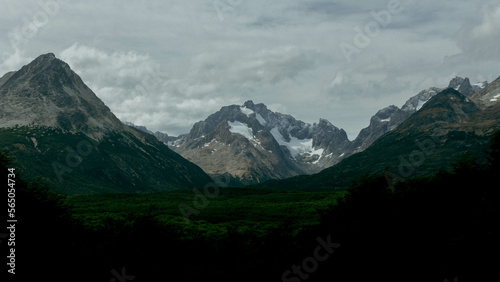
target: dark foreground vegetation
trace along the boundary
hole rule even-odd
[[[348,192],[300,193],[243,189],[221,189],[219,194],[188,225],[181,216],[173,216],[176,205],[194,196],[183,192],[157,193],[145,195],[96,195],[67,198],[52,192],[44,183],[23,181],[16,176],[16,209],[18,222],[16,232],[16,277],[21,281],[291,281],[455,281],[495,281],[499,279],[500,197],[499,185],[500,159],[500,132],[492,137],[488,162],[480,163],[470,156],[464,156],[452,164],[453,170],[441,170],[430,176],[401,180],[391,186],[384,175],[366,175],[353,183]],[[7,191],[8,158],[2,153],[0,163],[2,191]],[[7,253],[6,241],[2,239],[1,248],[4,261]],[[132,203],[137,196],[137,205]],[[175,204],[161,204],[170,201]]]

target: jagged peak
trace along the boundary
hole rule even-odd
[[[476,88],[472,86],[468,77],[463,78],[457,76],[451,80],[447,88],[451,88],[460,92],[462,95],[467,96],[481,89],[481,87],[480,86],[476,86]]]
[[[253,109],[255,106],[254,102],[251,100],[247,100],[243,105],[243,107],[250,108],[248,109]]]
[[[320,118],[319,121],[318,125],[321,126],[326,126],[336,128],[331,122],[326,119],[322,118]]]
[[[399,109],[398,107],[394,105],[390,105],[380,110],[376,113],[376,116],[379,116],[384,117],[389,116]]]
[[[52,53],[47,53],[39,56],[28,64],[24,66],[18,71],[14,74],[14,78],[22,77],[27,75],[32,76],[41,74],[44,75],[48,75],[46,70],[49,70],[58,73],[58,77],[61,78],[61,76],[70,77],[74,78],[74,74],[68,64],[63,61],[59,59]]]
[[[456,90],[457,90],[464,81],[464,78],[457,76],[455,76],[450,82],[448,86],[448,88],[452,88]]]
[[[330,123],[327,119],[320,118],[319,120],[319,124],[326,124],[331,125],[331,121]]]
[[[37,58],[27,65],[27,67],[31,69],[32,67],[37,66],[41,66],[45,67],[51,65],[53,62],[55,60],[60,61],[59,62],[64,65],[66,64],[62,61],[56,58],[56,56],[52,53],[49,53],[38,56]]]
[[[467,96],[474,92],[475,92],[468,78],[465,78],[462,84],[459,86],[458,91],[465,96]]]
[[[318,124],[313,124],[313,128],[317,127],[318,128],[332,128],[334,130],[339,130],[339,128],[334,125],[329,121],[327,119],[321,118],[320,119]],[[340,130],[342,130],[341,128]]]
[[[84,84],[77,74],[73,72],[68,64],[58,58],[52,53],[48,53],[39,56],[29,63],[23,66],[20,70],[13,72],[10,78],[5,82],[4,87],[10,88],[11,84],[16,84],[16,81],[26,81],[36,88],[38,88],[43,85],[43,87],[51,87],[60,88],[63,86],[68,86],[70,87],[75,84],[81,86]],[[47,83],[40,83],[45,82]]]

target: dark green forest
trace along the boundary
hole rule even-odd
[[[383,174],[368,174],[354,180],[347,191],[297,192],[243,188],[222,188],[205,208],[186,223],[177,209],[178,204],[194,196],[186,192],[165,192],[145,194],[110,194],[69,197],[54,192],[42,181],[23,181],[21,173],[16,174],[16,277],[18,281],[291,281],[496,281],[500,275],[498,271],[500,247],[500,195],[497,175],[500,171],[500,131],[491,137],[487,161],[479,161],[471,155],[464,155],[453,162],[450,169],[442,169],[431,175],[395,180]],[[0,155],[0,166],[2,191],[8,191],[7,176],[11,161],[7,151]],[[2,255],[7,253],[6,240],[1,240]]]

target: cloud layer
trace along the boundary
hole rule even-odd
[[[265,103],[274,109],[287,112],[307,122],[317,122],[319,118],[325,118],[347,131],[351,139],[369,123],[369,119],[378,109],[393,104],[400,106],[411,96],[430,86],[444,87],[454,75],[468,76],[472,82],[494,79],[499,76],[500,49],[496,48],[500,42],[500,5],[492,1],[440,1],[384,0],[356,2],[321,0],[293,1],[230,0],[200,1],[97,1],[93,0],[68,3],[61,0],[0,1],[0,10],[5,12],[0,27],[1,73],[17,69],[42,53],[52,52],[70,65],[119,118],[175,135],[187,132],[193,124],[225,105],[252,100]]]

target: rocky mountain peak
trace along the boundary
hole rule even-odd
[[[420,92],[416,95],[407,100],[407,102],[403,105],[401,109],[404,111],[412,113],[419,110],[427,101],[435,95],[443,90],[442,88],[432,87],[429,88]]]
[[[55,127],[70,131],[85,131],[97,138],[102,137],[106,132],[123,130],[123,124],[113,115],[108,107],[88,88],[77,74],[71,70],[68,64],[56,58],[54,54],[49,53],[40,56],[11,75],[0,87],[0,97],[5,103],[0,104],[0,127],[27,126],[34,126]]]
[[[465,96],[467,96],[475,92],[468,78],[465,78],[463,82],[459,87],[457,90],[460,93]]]
[[[0,135],[10,142],[2,143],[3,149],[8,149],[18,161],[17,167],[31,177],[35,178],[44,177],[60,191],[69,194],[103,192],[144,192],[201,187],[212,180],[198,167],[184,159],[152,136],[141,132],[121,123],[105,105],[67,64],[50,53],[37,58],[14,73],[10,73],[2,77],[0,87]],[[168,137],[157,133],[157,139]],[[86,144],[82,150],[81,144]]]
[[[252,100],[250,100],[246,101],[243,105],[243,107],[250,109],[252,109],[252,111],[255,107],[255,105]]]
[[[51,89],[58,89],[64,86],[75,88],[75,83],[80,87],[83,83],[79,78],[66,63],[56,58],[53,52],[40,56],[16,72],[4,83],[3,87],[7,88],[17,83],[14,81],[21,81],[28,82],[31,87],[46,92]]]
[[[325,119],[320,119],[318,123],[310,124],[296,119],[290,115],[271,111],[262,103],[257,104],[248,99],[242,106],[236,105],[224,106],[217,112],[211,115],[206,119],[195,124],[189,134],[181,136],[177,141],[171,143],[172,148],[188,159],[194,162],[216,178],[226,172],[233,178],[246,184],[258,183],[267,179],[288,177],[300,174],[316,172],[335,163],[348,154],[345,148],[350,144],[345,131],[336,127]],[[237,166],[232,165],[238,159]]]
[[[451,80],[448,86],[448,88],[452,88],[456,90],[458,90],[458,89],[463,82],[464,82],[464,78],[456,76],[456,77]]]
[[[481,90],[487,86],[488,84],[486,81],[477,83],[478,84],[471,84],[469,78],[462,78],[457,76],[451,80],[447,88],[451,88],[457,91],[466,97],[476,92]]]
[[[30,70],[32,71],[36,69],[45,69],[51,66],[53,61],[56,60],[56,63],[61,64],[66,64],[62,61],[57,59],[55,55],[52,53],[48,53],[39,56],[27,65],[22,68],[21,71],[24,67],[24,71]]]
[[[472,116],[479,112],[478,106],[467,98],[463,94],[452,88],[447,88],[434,96],[423,106],[421,110],[416,113],[405,120],[405,124],[412,124],[413,129],[417,127],[422,129],[422,131],[428,131],[440,127],[444,124],[455,124],[455,126],[466,126]],[[408,130],[410,127],[403,127],[406,129],[400,129],[400,131]]]
[[[48,54],[43,54],[38,57],[39,59],[44,60],[51,60],[56,59],[56,55],[55,57],[54,53],[46,53]]]
[[[377,117],[381,119],[387,119],[391,117],[399,108],[398,107],[394,105],[391,105],[387,107],[378,111],[375,115]]]
[[[40,56],[36,58],[33,62],[28,65],[50,65],[52,61],[57,60],[59,64],[60,63],[65,64],[64,62],[56,58],[56,56],[52,53],[49,53],[41,55]]]
[[[318,126],[323,127],[323,126],[326,127],[331,127],[336,128],[332,123],[325,119],[321,118],[319,120]]]

